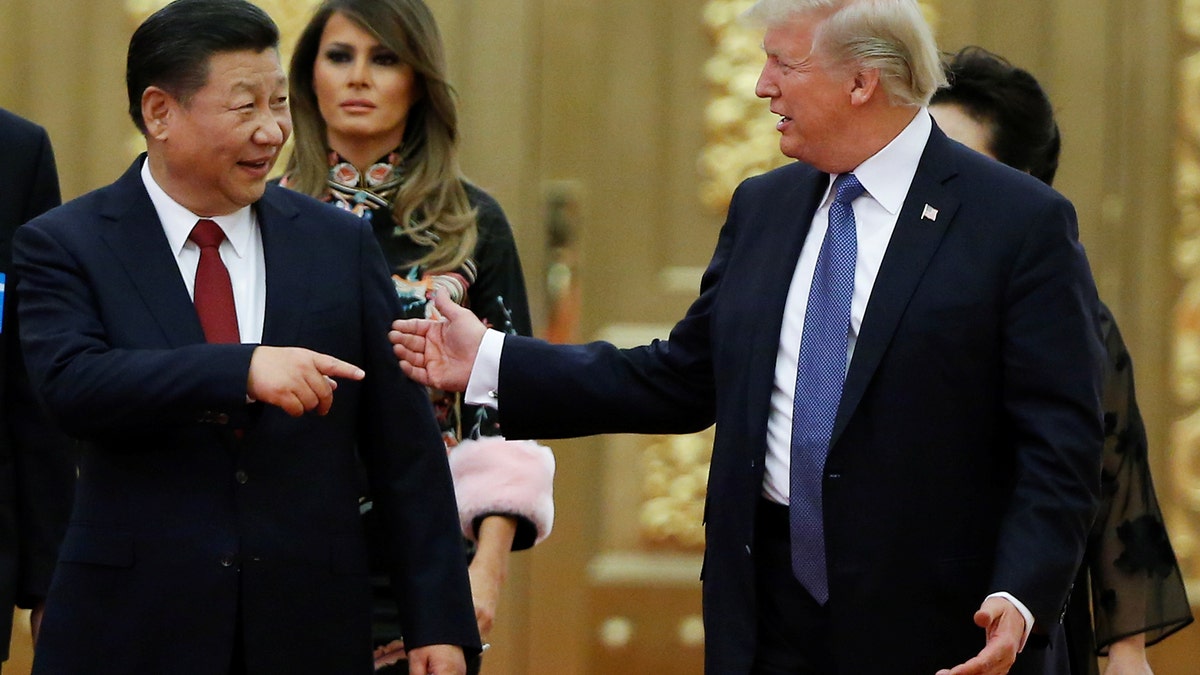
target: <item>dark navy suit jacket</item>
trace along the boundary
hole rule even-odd
[[[824,510],[834,657],[840,673],[930,673],[962,663],[984,647],[984,633],[971,619],[987,593],[1006,590],[1026,604],[1041,625],[1058,622],[1093,516],[1097,497],[1102,433],[1099,397],[1102,350],[1098,336],[1096,295],[1070,203],[1041,183],[953,143],[936,127],[928,141],[873,287],[847,375],[824,475]],[[755,645],[755,512],[762,490],[766,427],[785,299],[807,231],[829,176],[803,164],[793,164],[746,181],[737,189],[697,300],[665,341],[625,351],[603,343],[562,348],[506,337],[498,387],[505,430],[511,437],[552,437],[608,432],[679,433],[717,424],[706,506],[707,543],[703,581],[707,673],[723,675],[749,672]],[[938,210],[935,218],[923,217],[926,205]]]
[[[0,637],[0,661],[7,657],[13,604],[29,609],[45,597],[70,509],[74,477],[73,454],[74,442],[50,425],[30,389],[20,353],[16,309],[17,279],[12,266],[12,238],[19,225],[60,204],[59,185],[53,153],[46,130],[9,112],[0,109],[0,144],[5,158],[0,163],[0,247],[0,271],[6,275],[0,343],[0,549]]]
[[[267,291],[262,344],[305,347],[360,365],[367,374],[362,382],[341,381],[329,415],[291,418],[276,407],[246,402],[248,368],[255,345],[208,345],[141,176],[139,159],[118,182],[66,204],[23,227],[16,238],[15,258],[24,280],[20,306],[23,341],[32,378],[53,416],[70,432],[92,443],[81,459],[75,506],[51,589],[34,668],[39,673],[223,673],[229,668],[235,627],[241,625],[249,673],[371,673],[370,598],[366,549],[359,511],[362,466],[395,550],[387,552],[409,647],[446,643],[479,650],[448,464],[425,389],[401,375],[386,335],[398,305],[377,241],[360,219],[291,191],[271,185],[255,207],[262,237]]]

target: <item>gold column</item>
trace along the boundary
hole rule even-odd
[[[1172,356],[1172,393],[1182,413],[1172,426],[1168,459],[1171,467],[1167,493],[1163,500],[1171,538],[1190,587],[1196,589],[1200,576],[1200,415],[1200,0],[1180,0],[1179,11],[1182,46],[1178,69],[1179,85],[1178,138],[1176,152],[1176,199],[1180,217],[1173,233],[1172,263],[1182,285],[1174,306],[1174,332]]]

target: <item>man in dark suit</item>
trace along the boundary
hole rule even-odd
[[[697,300],[666,340],[624,351],[607,344],[560,346],[494,335],[440,298],[448,322],[397,321],[392,337],[406,370],[417,379],[498,404],[508,435],[549,437],[609,432],[686,433],[717,423],[705,514],[707,539],[703,577],[707,672],[715,674],[900,674],[1040,672],[1039,633],[1058,622],[1095,508],[1101,444],[1097,300],[1070,203],[1041,183],[948,141],[924,108],[943,79],[932,35],[913,0],[761,0],[748,13],[764,24],[766,62],[755,90],[777,115],[783,153],[800,161],[743,183],[736,192]]]
[[[33,610],[30,623],[36,637],[41,611],[70,508],[74,476],[71,452],[73,442],[51,426],[32,395],[20,355],[15,301],[16,279],[12,269],[12,236],[19,225],[60,204],[59,185],[52,148],[44,128],[0,108],[0,144],[6,156],[0,167],[0,216],[0,283],[3,311],[0,321],[0,591],[5,609],[0,614],[4,636],[11,634],[11,608],[15,606]],[[0,660],[7,659],[9,640],[0,638]]]
[[[265,183],[291,127],[275,25],[263,11],[243,0],[177,0],[145,20],[131,38],[126,71],[131,115],[147,141],[147,153],[113,184],[55,209],[18,230],[14,255],[22,277],[21,330],[31,378],[53,417],[71,434],[90,442],[81,459],[74,508],[51,587],[34,665],[36,673],[370,673],[372,662],[367,554],[358,506],[364,476],[394,547],[386,556],[398,595],[412,673],[462,674],[465,650],[479,650],[448,465],[424,388],[404,377],[391,354],[386,330],[399,305],[373,233],[358,219],[296,193]]]

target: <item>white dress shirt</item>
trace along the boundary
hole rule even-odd
[[[224,216],[202,216],[192,213],[169,196],[154,180],[148,160],[143,163],[141,176],[159,218],[189,295],[194,298],[194,283],[200,255],[200,248],[188,239],[193,227],[202,217],[216,222],[225,234],[226,238],[219,247],[220,256],[230,275],[241,343],[256,344],[261,343],[265,314],[266,282],[262,241],[255,211],[248,206]]]

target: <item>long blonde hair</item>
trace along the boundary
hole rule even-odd
[[[318,198],[326,196],[329,171],[326,124],[320,113],[312,78],[322,34],[329,17],[338,12],[355,22],[414,69],[418,94],[408,115],[399,153],[404,179],[392,203],[392,218],[403,234],[432,247],[431,251],[413,264],[436,272],[456,269],[473,253],[478,237],[476,211],[471,207],[457,160],[457,114],[453,89],[447,80],[443,43],[434,18],[422,0],[326,0],[316,11],[298,41],[290,66],[290,97],[294,128],[295,145],[287,167],[288,187]]]

